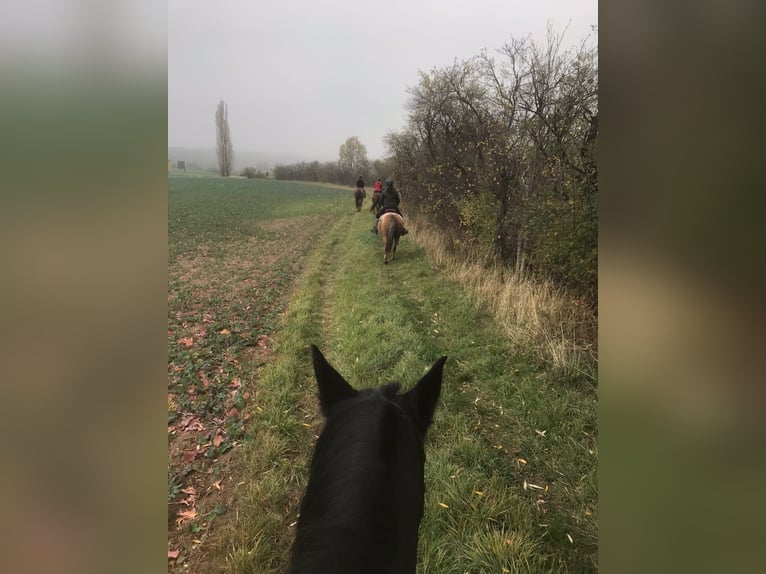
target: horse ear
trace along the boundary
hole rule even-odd
[[[417,425],[423,436],[431,423],[434,411],[440,395],[442,381],[443,367],[448,357],[444,356],[437,360],[426,375],[416,384],[416,386],[405,394],[410,407],[414,410],[413,414]]]
[[[353,397],[357,393],[345,380],[327,361],[323,355],[316,346],[312,344],[311,348],[314,370],[318,385],[320,402],[322,412],[326,418],[331,408],[340,401]]]

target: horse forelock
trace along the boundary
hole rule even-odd
[[[343,457],[344,453],[356,449],[366,449],[370,452],[374,451],[379,442],[389,437],[386,432],[381,431],[381,421],[385,420],[386,413],[393,409],[399,414],[404,414],[404,411],[397,401],[398,393],[400,387],[399,383],[389,383],[379,388],[362,390],[354,397],[341,402],[334,408],[320,437],[323,442],[323,452],[332,453],[333,458]]]
[[[398,392],[400,387],[400,383],[389,383],[377,389],[384,398],[388,399],[392,399],[396,396]]]
[[[317,501],[309,499],[321,498],[320,505],[324,508],[332,508],[333,521],[352,522],[356,519],[354,512],[364,513],[373,501],[392,496],[389,492],[391,476],[403,472],[422,470],[416,427],[404,410],[396,401],[399,384],[393,383],[377,389],[361,391],[356,397],[343,401],[332,412],[317,442],[312,462],[311,477],[305,501],[310,508]],[[407,460],[405,453],[412,453],[412,460]],[[402,463],[409,468],[396,470]],[[311,508],[301,510],[303,515]],[[323,513],[323,520],[330,518]]]

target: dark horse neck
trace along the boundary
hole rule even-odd
[[[290,574],[322,573],[327,574],[415,574],[418,526],[423,512],[423,472],[424,456],[421,436],[405,410],[392,399],[377,391],[366,391],[333,414],[317,443],[312,463],[311,478],[301,508],[301,514],[297,531]]]

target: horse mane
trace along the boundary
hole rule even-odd
[[[417,525],[422,514],[422,492],[419,500],[406,494],[412,488],[402,488],[401,484],[419,484],[422,491],[422,469],[424,457],[415,426],[396,401],[399,384],[393,383],[380,388],[360,391],[358,396],[342,403],[331,414],[316,446],[311,468],[311,478],[301,509],[301,518],[305,521],[296,540],[292,572],[389,572],[376,569],[388,560],[392,553],[401,552],[415,556]],[[399,468],[398,460],[415,455],[420,465],[421,476]],[[407,549],[407,536],[403,540],[405,518],[414,526],[411,548]]]

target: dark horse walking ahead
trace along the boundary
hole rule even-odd
[[[418,527],[423,514],[424,500],[424,439],[440,394],[443,366],[447,357],[440,358],[414,388],[403,394],[397,394],[399,384],[390,384],[377,389],[354,390],[328,362],[316,346],[312,345],[313,362],[319,390],[319,397],[326,424],[316,444],[309,481],[301,507],[289,574],[415,574]]]
[[[361,188],[357,188],[354,193],[356,212],[360,212],[362,207],[363,201],[366,196],[365,190]]]

